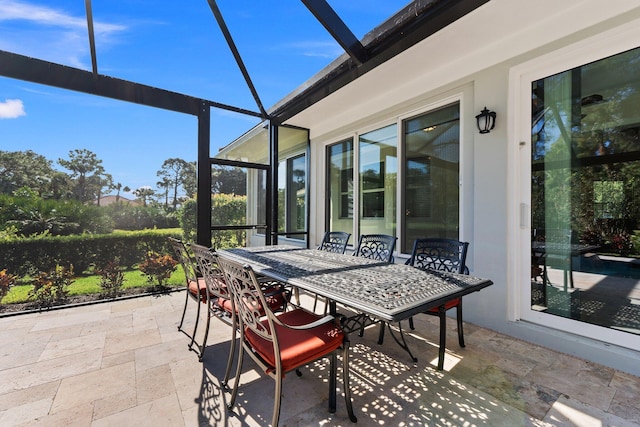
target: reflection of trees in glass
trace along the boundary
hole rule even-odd
[[[564,221],[570,225],[579,240],[604,246],[619,252],[628,251],[630,246],[618,242],[631,240],[627,237],[639,228],[640,211],[638,180],[640,176],[640,148],[638,111],[640,104],[640,48],[534,82],[532,88],[532,228],[544,229],[547,221]]]
[[[432,214],[432,207],[433,183],[431,177],[430,157],[426,156],[421,158],[406,159],[406,170],[405,205],[406,209],[405,216],[412,217],[431,218]]]
[[[624,186],[622,181],[595,181],[593,184],[594,188],[593,191],[594,195],[595,215],[595,219],[619,219],[623,217],[624,205]]]
[[[285,222],[285,202],[286,196],[284,188],[279,188],[278,191],[278,232],[283,233],[285,230],[286,223]]]
[[[383,218],[385,215],[385,193],[384,189],[385,181],[385,175],[384,162],[380,162],[362,166],[361,177],[362,192],[361,199],[362,206],[361,210],[363,218]]]
[[[363,166],[361,174],[362,190],[380,189],[384,187],[384,162],[379,162],[381,163]]]

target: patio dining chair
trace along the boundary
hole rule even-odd
[[[464,274],[470,274],[465,264],[469,243],[451,239],[437,238],[415,239],[411,256],[407,264],[423,270],[433,270]],[[462,307],[462,297],[447,301],[442,305],[424,312],[428,314],[438,316],[440,320],[439,355],[438,360],[438,370],[443,370],[446,344],[446,311],[455,307],[457,312],[457,320],[458,338],[460,347],[465,347],[463,332]],[[412,316],[409,320],[410,329],[414,329]]]
[[[360,257],[390,263],[394,261],[393,253],[394,253],[397,238],[393,236],[382,234],[365,234],[361,235],[356,249],[352,255]]]
[[[231,293],[239,324],[241,346],[239,350],[234,386],[228,405],[229,410],[233,408],[238,391],[245,352],[249,354],[265,373],[275,380],[275,390],[272,425],[277,427],[280,414],[283,376],[289,372],[321,358],[329,356],[335,365],[337,351],[341,349],[343,365],[342,369],[345,401],[350,419],[355,422],[356,418],[353,412],[349,384],[349,339],[333,316],[321,316],[299,307],[277,314],[270,309],[264,293],[252,268],[223,258],[218,256],[218,263],[224,274],[227,285]],[[335,370],[331,369],[331,375],[335,375]],[[335,393],[335,389],[328,392]]]
[[[358,245],[352,256],[355,256],[390,263],[394,262],[394,258],[393,254],[395,249],[397,237],[383,234],[362,234],[359,239]],[[379,343],[382,343],[383,336],[386,323],[381,322],[379,338]],[[363,321],[360,329],[359,336],[361,337],[364,335],[365,321]],[[365,316],[361,314],[360,316]]]
[[[321,242],[317,249],[323,251],[334,253],[344,254],[351,234],[346,232],[336,231],[326,231]],[[313,311],[315,312],[319,296],[318,298],[317,294],[314,299]],[[327,311],[327,305],[325,300],[325,315]]]
[[[193,351],[193,347],[200,317],[200,310],[201,304],[207,304],[208,300],[207,287],[204,278],[199,274],[195,263],[184,242],[169,236],[170,243],[185,273],[186,285],[186,291],[185,302],[180,322],[177,329],[182,332],[190,338],[189,349]],[[197,308],[193,331],[191,334],[183,330],[183,326],[187,310],[189,304],[189,300],[194,300],[197,304]]]
[[[231,297],[226,286],[223,275],[217,264],[217,260],[214,251],[202,245],[192,244],[191,247],[196,259],[199,268],[205,281],[208,295],[207,314],[207,321],[203,338],[202,345],[198,347],[199,360],[202,361],[205,353],[211,320],[212,317],[217,317],[225,323],[232,327],[232,334],[231,347],[228,359],[227,368],[222,383],[226,385],[231,371],[231,366],[235,349],[235,320],[232,308]]]
[[[226,373],[222,384],[227,384],[235,351],[235,340],[237,323],[229,289],[226,284],[223,273],[219,268],[215,251],[202,245],[192,244],[191,247],[196,258],[200,270],[205,280],[209,297],[207,322],[202,344],[199,348],[199,358],[201,362],[205,352],[212,317],[216,317],[232,327],[232,338]],[[290,297],[289,293],[280,282],[272,282],[260,281],[261,288],[265,294],[270,308],[274,311],[284,311],[287,307]]]
[[[351,234],[346,232],[336,231],[329,231],[325,233],[321,242],[317,249],[328,252],[344,254]]]

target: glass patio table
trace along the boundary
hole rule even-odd
[[[216,251],[219,256],[250,266],[257,273],[326,298],[330,303],[330,313],[336,315],[336,302],[359,313],[356,317],[342,317],[341,322],[345,331],[350,332],[380,321],[395,323],[444,304],[448,301],[480,290],[493,284],[491,280],[466,275],[433,271],[424,271],[407,265],[386,263],[348,255],[283,245],[227,249]],[[335,411],[335,366],[332,359],[331,376],[333,396],[329,396],[330,410]],[[394,335],[395,341],[411,354],[403,338],[401,343]]]

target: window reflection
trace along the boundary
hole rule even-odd
[[[633,333],[640,333],[640,293],[635,289],[640,270],[634,267],[640,260],[640,159],[640,109],[640,49],[636,49],[532,82],[531,92],[532,106],[532,166],[531,189],[532,219],[532,309],[551,314]]]
[[[404,121],[404,142],[405,146],[403,198],[404,226],[403,253],[411,252],[413,243],[416,238],[434,237],[459,239],[459,107],[457,103]]]
[[[353,141],[349,139],[336,144],[332,145],[327,148],[328,180],[328,193],[326,210],[327,214],[327,230],[353,233],[353,214],[354,204],[353,200],[354,188],[354,164],[354,156]]]
[[[397,160],[396,156],[397,146],[397,129],[395,124],[363,134],[359,138],[359,166],[360,210],[360,234],[386,234],[395,236],[396,226],[396,202]]]

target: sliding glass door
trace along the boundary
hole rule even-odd
[[[404,139],[403,182],[402,188],[403,196],[402,200],[404,216],[402,245],[404,253],[411,253],[415,238],[433,237],[459,239],[459,180],[460,124],[459,103],[450,105],[407,120],[403,122]]]
[[[552,316],[546,318],[550,325],[558,325],[552,317],[563,318],[637,335],[640,334],[640,48],[638,48],[531,82],[531,290],[530,310]]]

